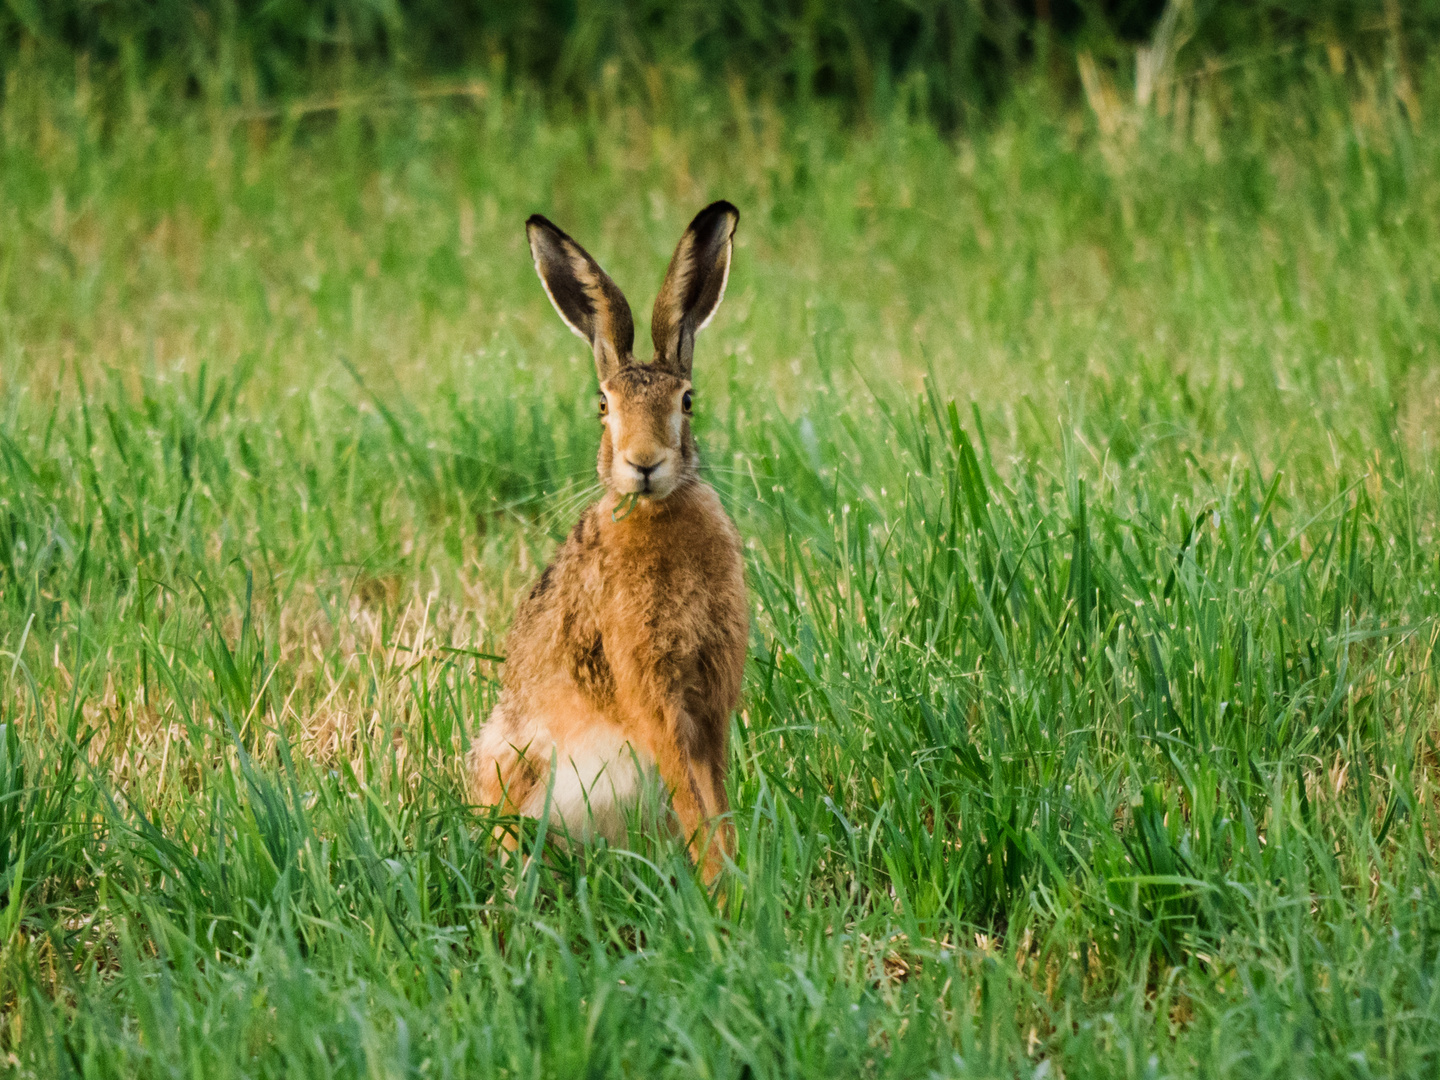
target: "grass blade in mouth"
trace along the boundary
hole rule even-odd
[[[641,497],[639,493],[632,492],[622,496],[611,512],[612,521],[617,523],[624,520],[633,512]]]

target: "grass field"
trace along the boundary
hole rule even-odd
[[[485,89],[444,101],[377,89],[336,111],[258,117],[149,99],[142,84],[107,102],[84,80],[12,79],[0,115],[0,1054],[20,1076],[1348,1077],[1433,1075],[1440,1066],[1440,894],[1436,883],[1440,490],[1440,73],[1348,68],[1323,55],[1285,94],[1259,93],[1243,67],[1183,80],[1143,109],[1099,81],[1079,106],[1024,88],[988,131],[955,142],[903,118],[848,130],[828,115],[657,83],[643,108],[604,95],[570,115]],[[740,851],[717,899],[703,892],[679,847],[636,835],[629,850],[564,849],[526,825],[527,861],[498,861],[487,814],[465,804],[460,756],[491,705],[509,612],[593,489],[593,368],[535,282],[521,225],[541,210],[586,244],[628,292],[642,325],[672,246],[696,208],[722,196],[743,212],[729,297],[697,348],[697,411],[709,473],[746,537],[755,614],[744,704],[733,728],[732,791]]]

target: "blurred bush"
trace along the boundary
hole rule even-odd
[[[581,103],[598,86],[621,83],[645,95],[647,72],[681,69],[706,79],[738,80],[750,91],[785,101],[830,100],[856,114],[904,106],[929,114],[945,128],[959,125],[999,103],[1018,77],[1080,48],[1114,64],[1133,62],[1135,44],[1149,39],[1168,11],[1195,57],[1283,56],[1297,46],[1344,42],[1347,48],[1381,55],[1400,41],[1418,58],[1440,33],[1440,0],[1120,0],[533,0],[527,3],[489,0],[9,0],[0,7],[0,66],[11,76],[33,57],[77,58],[193,96],[215,91],[252,101],[288,98],[333,86],[337,71],[361,70],[412,80],[480,72],[564,100]]]

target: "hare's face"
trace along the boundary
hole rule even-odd
[[[690,427],[691,380],[654,366],[633,364],[623,366],[601,384],[600,413],[605,427],[598,466],[599,474],[608,487],[622,495],[633,494],[656,500],[665,498],[693,473],[695,449]]]
[[[597,467],[602,481],[616,494],[662,500],[695,476],[696,447],[691,432],[691,375],[695,335],[708,324],[723,298],[730,267],[732,240],[739,214],[729,202],[717,201],[698,213],[681,237],[658,295],[650,325],[656,356],[649,365],[634,362],[634,327],[630,309],[621,291],[584,249],[547,219],[535,214],[526,223],[534,263],[549,298],[566,325],[592,348],[601,389],[600,410],[605,427]]]

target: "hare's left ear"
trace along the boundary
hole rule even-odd
[[[709,205],[695,217],[680,240],[655,303],[652,319],[652,338],[656,349],[655,364],[688,379],[691,372],[695,334],[710,321],[723,298],[731,262],[732,239],[740,214],[731,203],[722,200]]]

